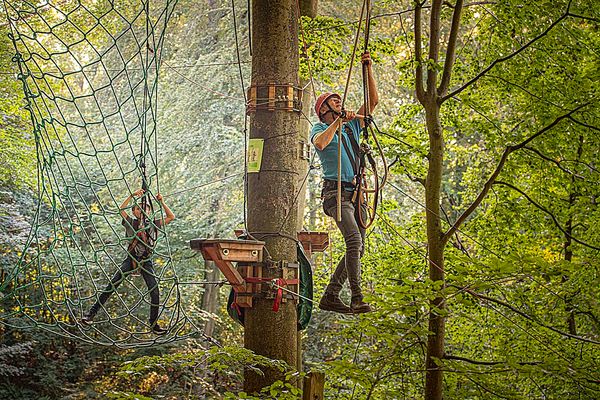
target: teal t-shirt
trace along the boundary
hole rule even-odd
[[[337,180],[337,168],[338,134],[335,134],[331,142],[322,150],[315,148],[321,162],[323,173],[323,178],[331,180]],[[354,172],[351,161],[342,142],[341,157],[341,181],[350,182],[354,179]],[[354,119],[342,125],[349,127],[357,143],[360,141],[360,123],[358,119]],[[322,122],[319,122],[312,126],[311,135],[311,142],[314,146],[314,138],[320,133],[327,129],[328,125]],[[346,130],[343,126],[342,133],[350,151],[352,151],[351,143]]]

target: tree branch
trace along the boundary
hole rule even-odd
[[[507,308],[523,317],[528,320],[533,322],[554,332],[566,337],[572,338],[577,340],[594,344],[600,344],[600,342],[595,340],[575,335],[565,332],[553,327],[543,323],[537,320],[531,316],[521,311],[515,307],[507,303],[502,301],[476,292],[472,290],[465,287],[466,288],[458,288],[465,292],[479,299],[491,302],[502,306]],[[455,288],[457,286],[451,285]]]
[[[476,380],[468,376],[465,376],[466,378],[467,379],[486,392],[490,394],[499,398],[510,400],[510,398],[503,395],[499,393],[497,393],[488,388],[481,383],[476,381]]]
[[[568,9],[566,12],[549,26],[540,34],[531,40],[520,48],[514,52],[504,57],[499,58],[495,60],[487,67],[473,78],[454,91],[441,98],[441,102],[445,101],[449,98],[453,97],[460,93],[477,81],[488,72],[498,64],[506,61],[516,56],[542,38],[548,34],[553,28],[570,15]]]
[[[532,147],[526,146],[523,148],[530,151],[534,153],[544,160],[548,161],[556,165],[559,169],[568,174],[571,175],[576,178],[580,179],[584,179],[584,177],[573,172],[567,169],[561,165],[560,161],[555,160],[550,157],[545,155],[538,150]]]
[[[463,4],[463,0],[457,0],[453,13],[452,23],[449,37],[441,83],[438,89],[438,95],[442,97],[447,93],[455,58],[456,49],[456,45],[460,23]]]
[[[516,87],[530,96],[540,101],[553,106],[557,108],[562,111],[568,110],[567,109],[546,99],[542,96],[539,96],[533,93],[524,87],[516,83],[510,81],[500,76],[491,74],[486,76],[487,78],[491,78],[500,80],[504,82],[508,85]]]
[[[581,311],[575,310],[575,313],[578,315],[586,315],[591,318],[596,326],[596,328],[599,332],[600,330],[600,319],[590,311]]]
[[[442,358],[450,360],[464,361],[472,364],[479,365],[486,365],[490,366],[503,364],[507,364],[507,361],[483,361],[473,360],[463,357],[450,355],[446,355]],[[519,362],[518,365],[538,365],[543,363],[540,361],[534,361],[530,362]]]
[[[576,14],[569,12],[568,11],[568,16],[585,20],[588,20],[593,21],[597,23],[600,23],[600,19],[592,17]]]
[[[495,169],[485,184],[484,187],[472,204],[461,214],[454,224],[443,236],[443,243],[445,243],[458,229],[465,221],[478,207],[487,195],[493,184],[503,168],[509,155],[515,151],[523,148],[536,138],[550,130],[558,124],[564,119],[568,118],[572,114],[588,105],[586,104],[573,109],[569,112],[558,117],[551,123],[540,130],[519,144],[506,147]]]
[[[401,16],[408,13],[414,12],[416,8],[409,8],[404,10],[395,12],[383,13],[372,16],[370,19],[373,20],[381,18],[396,16]],[[492,5],[498,4],[496,1],[480,1],[478,2],[472,2],[464,4],[463,8],[471,7],[475,6]],[[339,27],[348,25],[357,24],[358,20],[348,23],[336,25],[321,29],[315,29],[316,31],[323,30],[327,30]],[[425,1],[421,3],[421,9],[428,9],[432,7],[425,5]],[[442,3],[450,8],[455,8],[447,2]]]
[[[427,90],[426,95],[432,99],[433,99],[436,94],[437,74],[437,69],[436,65],[439,59],[440,33],[440,26],[441,10],[442,0],[433,0],[430,15],[429,53],[428,59],[427,78]]]
[[[415,58],[416,62],[415,85],[417,98],[422,105],[425,101],[425,96],[423,84],[423,75],[422,44],[422,9],[423,3],[417,0],[415,10],[415,22],[414,26],[415,42]]]
[[[545,213],[550,216],[556,226],[566,237],[571,239],[576,242],[586,247],[596,250],[600,250],[600,247],[593,246],[576,238],[570,234],[561,226],[559,221],[553,213],[534,200],[530,197],[523,191],[515,186],[509,183],[501,181],[495,181],[494,184],[503,185],[508,187],[518,192],[524,197],[533,205],[537,208]]]
[[[569,118],[570,120],[580,125],[592,130],[599,131],[600,133],[600,128],[592,125],[590,125],[581,121],[580,121],[571,115]]]

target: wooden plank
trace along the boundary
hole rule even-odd
[[[263,276],[262,271],[263,273],[263,269],[262,266],[257,266],[254,270],[254,276],[258,278],[262,278]],[[262,283],[261,285],[260,283],[256,285],[256,291],[257,293],[261,293],[263,288],[262,287]]]
[[[244,244],[256,244],[256,245],[260,244],[264,245],[266,243],[263,241],[250,240],[236,239],[214,239],[198,238],[190,240],[190,247],[195,250],[201,250],[201,247],[207,245],[221,243]]]
[[[257,90],[256,86],[251,86],[248,92],[249,92],[248,98],[248,102],[246,106],[246,113],[248,114],[256,111],[257,99]]]
[[[232,284],[234,290],[238,291],[240,285],[245,290],[245,281],[234,266],[232,262],[220,260],[215,253],[217,252],[216,248],[211,247],[207,249],[208,254],[228,281]]]
[[[193,250],[197,250],[201,251],[205,259],[215,261],[222,260],[235,262],[239,261],[246,262],[261,262],[265,243],[266,242],[250,240],[228,239],[194,239],[190,241],[190,246]],[[212,249],[210,255],[209,254],[209,249]]]
[[[325,374],[322,372],[311,371],[304,378],[303,400],[324,400],[324,394]]]
[[[219,257],[223,260],[227,261],[240,262],[260,262],[262,258],[263,249],[264,245],[254,246],[256,245],[246,246],[240,247],[236,245],[220,244],[218,245],[219,251]]]
[[[240,307],[252,307],[252,295],[255,291],[254,291],[255,283],[245,282],[244,293],[238,293],[237,302]],[[243,265],[238,267],[239,271],[243,278],[252,277],[254,268],[252,265]]]
[[[292,84],[289,84],[288,88],[287,86],[287,95],[288,99],[287,106],[290,111],[292,111],[294,108],[294,88]]]
[[[275,109],[275,94],[276,92],[275,83],[269,83],[268,90],[268,110],[270,111],[274,111]]]
[[[329,243],[329,236],[327,232],[320,232],[302,231],[298,233],[298,240],[302,243],[304,248],[307,249],[308,246],[304,243],[310,243],[310,250],[313,252],[322,252],[328,247]]]
[[[288,266],[283,268],[282,275],[283,279],[290,281],[293,280],[299,280],[299,264],[295,263],[289,263]],[[299,293],[299,284],[288,284],[286,288],[291,291],[295,293]],[[284,296],[284,301],[286,301],[286,296]],[[298,301],[298,298],[293,299]]]

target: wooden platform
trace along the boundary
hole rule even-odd
[[[235,262],[250,263],[257,263],[262,261],[265,242],[251,240],[229,239],[194,239],[190,241],[190,248],[201,252],[205,260],[210,261],[214,261],[217,266],[231,285],[233,289],[236,293],[246,293],[248,289],[247,284],[244,278],[233,263]],[[251,297],[243,296],[247,300],[240,303],[240,306],[252,307]]]
[[[306,254],[310,258],[313,252],[323,252],[329,245],[329,236],[328,232],[306,231],[298,231],[297,234],[298,239],[302,244]],[[245,231],[238,229],[234,231],[237,237],[241,236]]]
[[[302,244],[305,251],[308,257],[311,257],[313,252],[323,252],[329,245],[329,236],[328,232],[299,231],[298,234],[298,239]]]

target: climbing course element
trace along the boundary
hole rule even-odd
[[[190,247],[195,250],[200,251],[207,261],[214,261],[232,287],[228,302],[228,313],[235,320],[244,325],[245,309],[253,306],[253,299],[258,297],[273,299],[273,311],[277,312],[281,303],[287,301],[297,301],[298,330],[304,330],[308,325],[311,318],[313,303],[313,287],[312,268],[309,259],[312,251],[323,251],[329,244],[328,234],[323,232],[309,232],[303,231],[298,233],[297,248],[298,263],[278,262],[273,262],[266,253],[265,242],[253,240],[237,239],[195,239],[190,241]],[[246,237],[240,229],[235,232],[238,237]],[[274,279],[273,274],[282,275]]]
[[[141,278],[126,274],[124,281],[110,301],[104,305],[91,325],[85,326],[79,322],[126,256],[130,238],[126,238],[119,213],[122,200],[142,186],[146,191],[141,204],[157,204],[155,196],[159,190],[159,177],[156,122],[158,81],[165,30],[177,0],[146,2],[124,0],[89,2],[70,0],[58,2],[14,2],[5,0],[3,4],[10,27],[14,51],[13,61],[17,63],[27,108],[30,112],[38,160],[38,204],[31,232],[20,261],[0,284],[3,295],[0,305],[0,320],[7,324],[27,322],[25,327],[37,326],[59,334],[93,343],[130,347],[174,340],[196,331],[182,309],[178,285],[165,227],[159,227],[153,259],[161,299],[159,321],[168,328],[168,334],[159,338],[152,334],[148,325],[149,291]],[[149,223],[162,218],[162,208],[154,206],[148,213]]]
[[[247,90],[247,102],[246,109],[248,114],[261,110],[276,111],[274,110],[296,111],[302,110],[302,97],[303,89],[290,84],[280,84],[270,83],[264,85],[254,84]]]

